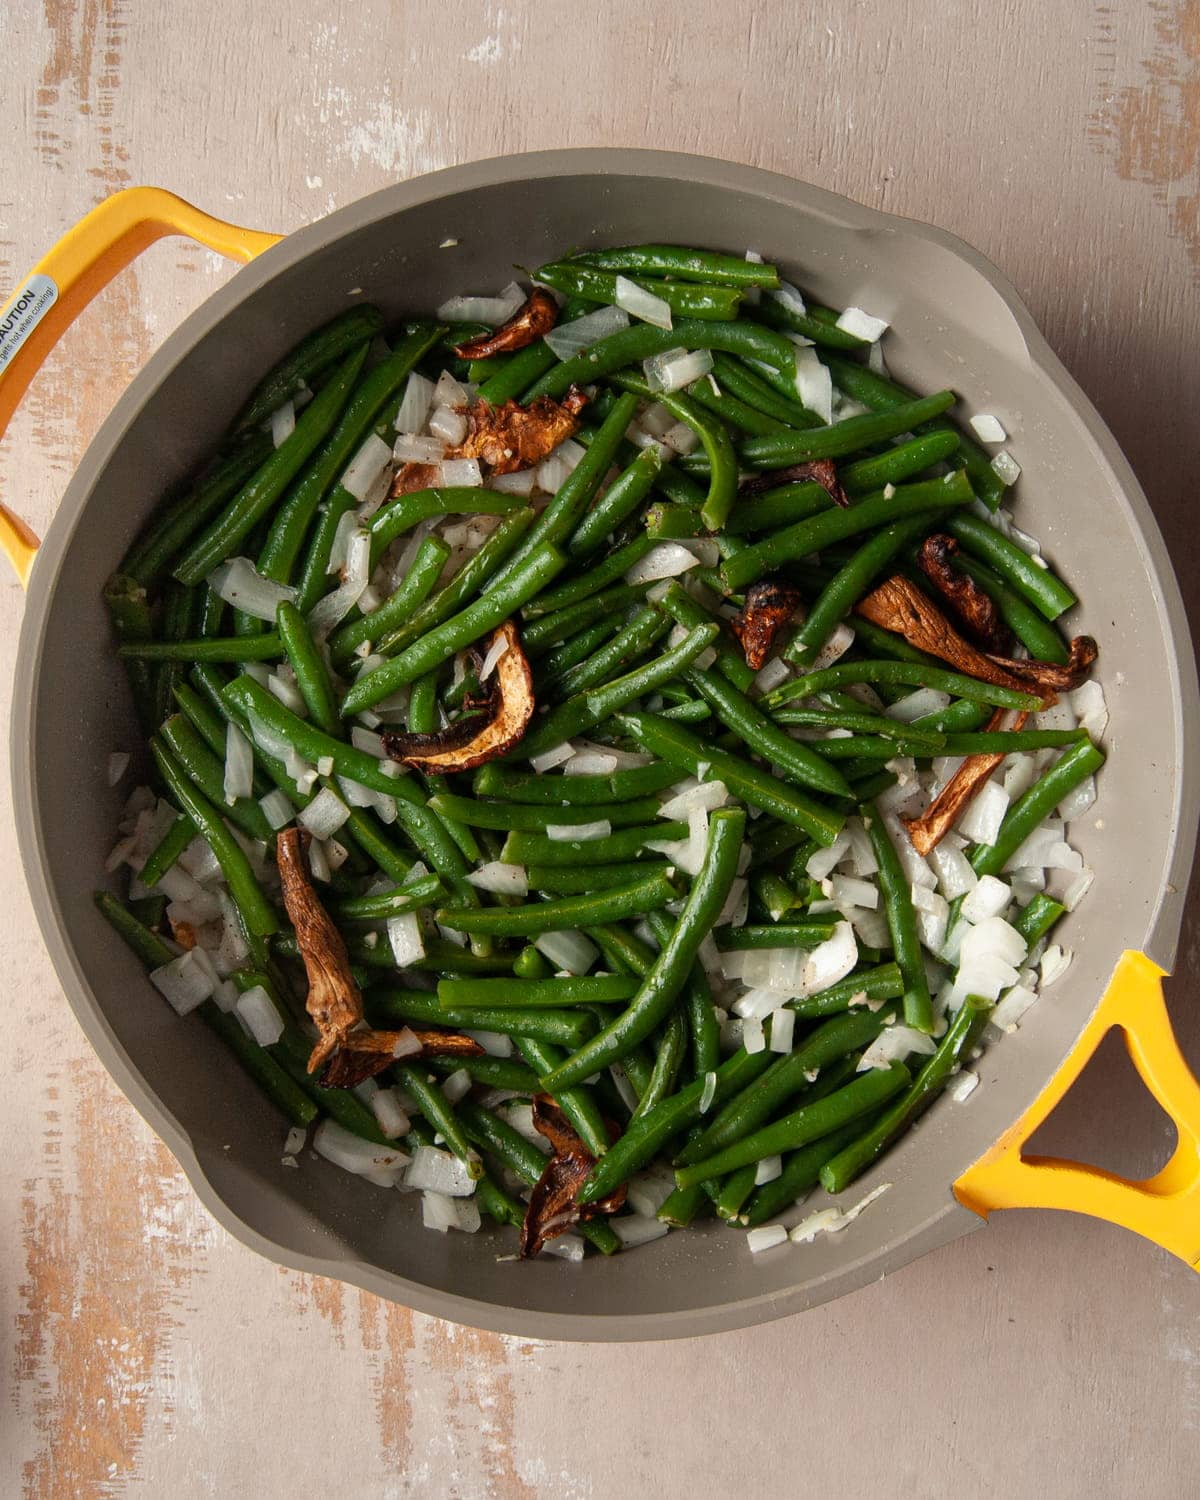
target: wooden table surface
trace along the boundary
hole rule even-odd
[[[199,1206],[170,1156],[107,1079],[68,1012],[33,923],[7,816],[0,816],[0,1000],[6,1056],[0,1161],[0,1493],[33,1497],[278,1495],[335,1489],[373,1496],[542,1497],[819,1494],[1176,1496],[1196,1493],[1200,1440],[1200,1279],[1164,1254],[1116,1229],[1063,1215],[1013,1214],[854,1297],[769,1327],[679,1344],[621,1347],[548,1345],[457,1329],[329,1282],[281,1270],[232,1241]],[[286,231],[397,178],[497,152],[596,143],[663,146],[758,163],[958,232],[1006,270],[1125,446],[1177,555],[1194,557],[1200,348],[1200,4],[1067,0],[862,0],[852,5],[613,2],[569,11],[517,1],[307,0],[237,6],[217,0],[10,0],[0,8],[0,289],[7,289],[86,208],[128,183],[157,182],[233,220]],[[40,529],[105,411],[161,338],[230,274],[210,253],[170,240],[122,276],[62,343],[0,448],[0,496]],[[1113,1043],[1053,1124],[1054,1145],[1144,1173],[1165,1156],[1172,1136]],[[1200,1062],[1200,927],[1194,904],[1168,997],[1193,1062]],[[0,584],[0,631],[15,642],[23,601],[15,582]],[[1200,583],[1183,570],[1195,619]]]

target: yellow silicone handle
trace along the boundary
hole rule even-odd
[[[0,438],[33,377],[66,328],[108,282],[151,243],[167,235],[182,234],[231,259],[246,263],[276,243],[281,236],[238,227],[210,216],[166,190],[134,186],[103,201],[71,229],[37,265],[0,312]],[[0,545],[25,585],[39,544],[32,530],[6,507],[0,504]]]
[[[1200,1085],[1182,1054],[1172,1030],[1162,992],[1163,971],[1142,952],[1126,951],[1118,962],[1104,996],[1072,1052],[1034,1104],[953,1186],[957,1200],[985,1218],[995,1209],[1029,1207],[1066,1209],[1110,1221],[1152,1240],[1200,1271]],[[1132,1182],[1101,1169],[1069,1161],[1023,1155],[1022,1146],[1074,1083],[1106,1034],[1114,1027],[1121,1028],[1131,1059],[1148,1088],[1176,1125],[1179,1141],[1168,1163],[1151,1178]]]

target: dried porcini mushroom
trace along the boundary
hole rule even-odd
[[[506,644],[497,661],[486,699],[472,696],[471,703],[484,705],[489,715],[463,719],[433,733],[407,733],[385,730],[382,737],[387,755],[400,763],[433,773],[472,770],[508,752],[520,741],[533,715],[535,704],[531,671],[514,621],[501,623],[490,639],[489,648],[500,640]]]
[[[1013,636],[1001,617],[995,602],[974,579],[953,565],[959,549],[958,540],[946,534],[936,533],[926,538],[918,552],[918,565],[959,623],[988,653],[1008,654]]]
[[[409,1027],[399,1031],[376,1031],[365,1027],[362,997],[352,974],[344,940],[312,888],[306,857],[310,834],[294,826],[278,833],[277,859],[285,908],[293,926],[310,985],[305,1007],[320,1032],[306,1066],[310,1075],[327,1064],[321,1083],[327,1087],[349,1088],[368,1079],[399,1058],[420,1055],[412,1046],[413,1035],[424,1050],[477,1056],[483,1049],[470,1038],[442,1032],[413,1033]]]
[[[809,481],[817,483],[825,490],[835,505],[845,508],[850,506],[850,501],[839,479],[835,463],[830,458],[803,462],[764,474],[756,475],[743,481],[738,492],[740,497],[752,497],[785,484]]]
[[[982,753],[966,756],[951,779],[920,817],[901,819],[918,854],[926,856],[939,844],[1005,757],[1005,753]],[[999,708],[988,721],[985,732],[997,732],[1004,729],[1008,711]],[[1022,730],[1028,718],[1028,712],[1020,712],[1007,728],[1014,732]]]
[[[440,465],[410,462],[401,465],[395,473],[388,494],[392,498],[435,487],[440,481]]]
[[[801,602],[801,593],[797,586],[780,577],[766,577],[750,585],[746,590],[744,603],[740,612],[730,620],[730,627],[741,645],[747,665],[757,672],[770,655],[779,633],[790,620]]]
[[[928,597],[907,578],[895,574],[858,602],[855,612],[885,629],[900,635],[912,645],[951,664],[954,669],[978,680],[1021,692],[1029,692],[1033,686],[1032,678],[1018,676],[1013,668],[1033,664],[999,661],[981,652],[961,636]],[[1052,702],[1054,696],[1051,690],[1047,695]]]
[[[482,360],[497,354],[519,350],[527,346],[554,328],[558,315],[558,306],[551,294],[543,289],[535,288],[527,299],[512,317],[490,332],[455,346],[455,353],[463,360]]]
[[[577,1135],[554,1100],[548,1094],[534,1097],[532,1113],[534,1127],[551,1143],[552,1152],[538,1181],[533,1188],[521,1229],[520,1254],[523,1259],[536,1256],[547,1241],[567,1232],[581,1221],[616,1212],[624,1204],[626,1189],[624,1183],[606,1198],[593,1204],[581,1205],[575,1200],[595,1165],[595,1159]]]
[[[474,402],[465,409],[468,425],[467,437],[448,455],[454,458],[475,458],[485,465],[492,476],[513,473],[536,465],[579,428],[579,414],[590,399],[581,389],[572,385],[561,402],[547,396],[538,397],[525,406],[511,399],[497,407],[483,401]]]
[[[1098,656],[1098,648],[1093,638],[1079,635],[1069,641],[1069,658],[1067,663],[1062,665],[1027,659],[1019,660],[988,653],[988,659],[1014,676],[1020,678],[1030,687],[1047,694],[1074,690],[1083,682]]]

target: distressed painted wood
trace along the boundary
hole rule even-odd
[[[70,1018],[35,932],[7,817],[0,816],[0,1003],[7,1045],[0,1161],[0,1290],[4,1399],[0,1494],[33,1497],[283,1494],[294,1485],[383,1496],[550,1497],[758,1493],[1174,1496],[1193,1492],[1200,1449],[1200,1281],[1117,1229],[1040,1214],[1014,1215],[850,1299],[781,1325],[679,1345],[621,1348],[546,1346],[451,1328],[333,1284],[281,1271],[232,1242],[196,1203],[169,1156],[106,1079]],[[1145,3],[871,0],[852,6],[614,3],[558,30],[542,5],[320,0],[251,6],[92,0],[12,0],[0,9],[1,288],[95,200],[132,181],[160,182],[222,215],[288,230],[395,178],[497,151],[605,142],[696,150],[777,168],[963,234],[1006,270],[1126,446],[1173,545],[1194,548],[1200,364],[1200,7],[1192,0]],[[229,273],[207,253],[168,241],[108,290],[44,372],[0,453],[0,495],[39,527],[104,412],[158,341]],[[1057,1149],[1088,1148],[1121,1171],[1145,1171],[1167,1152],[1170,1129],[1143,1105],[1130,1071],[1108,1051],[1049,1129]],[[1200,1062],[1200,925],[1190,922],[1169,996],[1194,1061]],[[0,580],[0,632],[15,640],[22,599]],[[1200,608],[1200,582],[1184,570],[1190,607]]]

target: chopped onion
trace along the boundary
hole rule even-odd
[[[787,679],[791,674],[791,666],[781,657],[774,657],[761,668],[753,680],[753,686],[761,693],[767,693]]]
[[[350,810],[331,788],[326,787],[321,790],[297,816],[297,820],[318,839],[325,839],[340,829],[350,816]]]
[[[109,787],[115,787],[124,776],[129,764],[130,756],[129,752],[114,752],[109,755],[107,765],[107,779]]]
[[[1094,880],[1095,872],[1089,867],[1085,867],[1068,886],[1061,899],[1062,904],[1068,912],[1074,911],[1087,893]]]
[[[565,1233],[556,1236],[545,1244],[541,1253],[563,1259],[572,1263],[583,1262],[585,1251],[585,1244],[580,1236],[570,1233]]]
[[[869,881],[835,873],[830,879],[828,895],[836,906],[855,906],[875,910],[879,904],[879,889]]]
[[[1024,1015],[1036,1001],[1037,995],[1035,991],[1021,984],[1017,984],[1010,988],[994,1009],[990,1018],[991,1024],[1006,1032],[1015,1031]]]
[[[574,745],[567,741],[529,758],[529,762],[535,772],[541,774],[570,759],[575,753]]]
[[[646,1217],[654,1217],[673,1191],[675,1186],[673,1176],[669,1171],[652,1167],[634,1174],[628,1182],[626,1198],[628,1204],[636,1213]]]
[[[617,770],[620,764],[616,755],[603,752],[573,752],[562,769],[565,776],[580,775],[607,775]]]
[[[394,427],[399,433],[419,433],[424,427],[428,418],[434,390],[432,381],[418,373],[412,373],[408,377],[403,398],[396,415]]]
[[[467,880],[474,886],[485,891],[522,897],[528,893],[527,871],[525,865],[493,861],[484,864],[467,875]]]
[[[980,1080],[976,1073],[968,1069],[963,1069],[952,1077],[946,1088],[946,1092],[950,1098],[956,1102],[963,1102],[975,1089],[978,1085]]]
[[[773,299],[789,310],[800,316],[805,316],[807,311],[805,300],[799,289],[791,283],[781,280],[779,286],[771,290],[768,294]],[[746,258],[750,258],[749,253]]]
[[[607,837],[612,833],[612,824],[607,820],[599,820],[587,823],[560,825],[551,823],[546,825],[546,835],[552,842],[587,842]]]
[[[696,433],[686,422],[675,422],[663,435],[662,441],[676,453],[682,455],[692,452],[700,441]]]
[[[614,303],[632,316],[647,322],[657,327],[669,330],[672,326],[672,312],[668,303],[636,282],[622,275],[616,275]]]
[[[304,1127],[293,1126],[288,1131],[285,1137],[283,1148],[284,1155],[293,1157],[301,1151],[307,1142],[307,1132]]]
[[[259,805],[273,831],[278,831],[291,822],[295,814],[292,803],[284,792],[277,788],[259,798]]]
[[[411,1127],[409,1116],[401,1106],[395,1090],[391,1088],[380,1087],[372,1096],[369,1102],[381,1132],[389,1139],[396,1139],[408,1133]]]
[[[813,348],[803,347],[796,349],[795,362],[795,385],[801,404],[827,424],[832,422],[832,380],[830,372],[821,362]]]
[[[395,963],[399,967],[404,967],[424,957],[425,948],[418,919],[415,911],[387,919],[386,928]]]
[[[1006,450],[1001,450],[991,459],[991,467],[1005,486],[1012,486],[1018,479],[1021,471],[1020,466]]]
[[[660,805],[658,815],[671,821],[689,818],[693,810],[713,811],[722,807],[727,802],[729,794],[725,784],[720,781],[698,783],[689,778],[675,795]]]
[[[970,417],[969,422],[977,438],[982,442],[991,443],[1002,442],[1006,440],[1007,434],[1002,424],[993,414],[981,413]]]
[[[937,1051],[937,1044],[931,1036],[904,1025],[898,1024],[883,1029],[863,1052],[857,1065],[857,1071],[862,1072],[874,1068],[887,1069],[893,1061],[902,1061],[912,1053],[931,1055]]]
[[[276,1043],[283,1034],[284,1024],[275,1004],[264,987],[256,985],[240,993],[235,1009],[238,1015],[246,1025],[254,1039],[260,1046],[267,1047]]]
[[[464,1068],[460,1068],[445,1078],[442,1084],[442,1091],[444,1095],[452,1104],[457,1102],[471,1090],[473,1080],[470,1073]]]
[[[251,796],[253,791],[253,748],[250,742],[234,722],[230,721],[226,727],[226,749],[224,766],[223,793],[226,804],[231,806],[239,799]]]
[[[1046,948],[1040,963],[1041,987],[1045,988],[1057,981],[1070,965],[1073,959],[1073,951],[1056,945],[1052,945]]]
[[[291,436],[295,429],[295,408],[293,400],[288,400],[271,414],[270,421],[270,428],[273,446],[277,449]]]
[[[439,466],[439,480],[441,485],[449,487],[481,487],[483,482],[482,473],[478,460],[471,458],[464,459],[442,460]]]
[[[976,885],[978,878],[970,862],[960,848],[950,845],[948,839],[944,839],[927,856],[928,862],[933,869],[943,895],[949,902],[971,891]]]
[[[532,494],[536,480],[535,470],[525,469],[513,473],[493,475],[488,478],[487,484],[490,489],[497,492],[525,496]]]
[[[365,501],[368,493],[391,460],[392,451],[388,444],[372,432],[359,448],[340,479],[341,486],[359,502]]]
[[[838,661],[853,644],[855,640],[855,631],[847,624],[841,621],[832,631],[806,670],[812,672],[823,670]]]
[[[762,1158],[757,1162],[755,1177],[755,1186],[761,1186],[775,1180],[782,1175],[782,1155],[774,1155]]]
[[[219,565],[208,577],[208,585],[217,595],[238,610],[255,618],[275,622],[278,603],[295,600],[296,590],[289,586],[276,583],[260,575],[251,560],[245,557],[234,557]]]
[[[398,462],[427,464],[440,463],[445,453],[445,445],[441,439],[412,433],[400,433],[393,444],[393,456]]]
[[[887,321],[871,315],[856,306],[851,306],[844,309],[837,318],[836,327],[867,343],[876,343],[889,326]]]
[[[359,1176],[381,1172],[393,1173],[407,1164],[410,1158],[402,1151],[367,1141],[353,1134],[330,1118],[324,1118],[313,1134],[313,1149],[331,1163]]]
[[[537,466],[536,471],[537,487],[548,493],[555,493],[569,476],[571,471],[567,464],[556,454],[552,454]]]
[[[762,1020],[757,1018],[747,1018],[742,1021],[742,1044],[747,1054],[756,1054],[766,1050],[766,1041],[764,1028]]]
[[[513,281],[496,297],[472,296],[455,296],[448,299],[437,308],[436,317],[440,322],[501,324],[510,319],[526,300],[524,291]]]
[[[1001,785],[994,781],[987,781],[970,803],[956,825],[961,834],[972,841],[986,845],[994,844],[1010,802],[1008,794]]]
[[[834,1208],[819,1210],[805,1219],[790,1232],[790,1239],[795,1243],[811,1243],[818,1233],[840,1232],[856,1219],[869,1205],[890,1189],[892,1183],[883,1183],[868,1193],[857,1203],[847,1210]]]
[[[664,1222],[655,1218],[649,1218],[637,1215],[609,1218],[608,1223],[621,1240],[626,1249],[635,1248],[665,1235],[669,1232],[669,1226]]]
[[[564,969],[573,974],[586,974],[599,957],[599,949],[584,934],[572,929],[547,933],[536,938],[533,945],[559,969]]]
[[[449,1152],[426,1145],[419,1145],[404,1173],[405,1187],[441,1193],[448,1197],[467,1197],[475,1192],[475,1180],[470,1175],[466,1164]]]
[[[341,570],[343,581],[340,586],[319,600],[307,617],[310,629],[319,638],[325,637],[349,612],[359,600],[368,586],[370,571],[370,533],[356,528],[349,536],[344,566]]]
[[[452,447],[456,447],[462,443],[467,434],[468,424],[465,413],[451,406],[437,406],[429,419],[428,426],[431,435],[441,440]]]
[[[1096,799],[1096,790],[1094,776],[1088,776],[1076,785],[1062,800],[1058,805],[1057,812],[1067,823],[1080,817],[1091,808]]]
[[[1095,740],[1102,738],[1108,723],[1108,711],[1103,690],[1099,682],[1090,680],[1069,694],[1070,705],[1082,728]]]
[[[713,357],[710,351],[675,348],[650,357],[643,361],[643,370],[647,383],[653,391],[665,394],[685,388],[708,374],[713,369]],[[664,439],[673,426],[673,422],[656,435]]]
[[[432,399],[434,409],[461,406],[469,401],[468,389],[447,370],[443,369],[433,390]],[[429,428],[432,432],[432,423]]]
[[[193,948],[167,963],[151,971],[149,975],[150,980],[177,1013],[183,1017],[212,996],[217,986],[218,976],[201,948]]]
[[[805,866],[806,874],[812,879],[819,881],[829,876],[836,866],[844,857],[850,845],[850,836],[844,827],[838,834],[832,844],[826,848],[819,849],[810,857]]]
[[[779,1008],[772,1013],[770,1040],[770,1051],[786,1054],[792,1050],[794,1035],[795,1012],[785,1008]]]
[[[961,907],[961,915],[973,925],[989,917],[999,916],[1011,901],[1011,891],[1009,886],[995,877],[986,875],[979,879],[973,889],[966,895]]]
[[[301,717],[307,717],[307,705],[295,682],[294,674],[289,666],[284,665],[269,675],[267,683],[268,689],[276,699],[291,711]]]
[[[464,1033],[478,1042],[487,1055],[502,1058],[511,1057],[514,1049],[511,1037],[506,1034],[485,1029],[471,1028]]]
[[[749,1251],[753,1254],[764,1252],[788,1241],[788,1232],[783,1224],[776,1223],[759,1226],[748,1231],[746,1235],[746,1240]]]
[[[455,1200],[443,1194],[426,1190],[422,1195],[422,1219],[423,1227],[437,1232],[444,1233],[451,1229],[458,1229],[459,1223]]]
[[[939,712],[950,704],[950,695],[942,691],[928,688],[921,688],[889,705],[885,711],[887,716],[903,723],[911,723],[924,715]]]
[[[482,661],[479,676],[480,682],[486,681],[508,649],[509,645],[509,636],[497,633]]]
[[[691,550],[676,542],[664,542],[656,545],[626,571],[624,577],[627,584],[634,585],[674,577],[697,566],[698,559]]]
[[[545,335],[544,341],[560,361],[566,360],[607,336],[629,326],[630,320],[626,312],[616,306],[606,306],[573,321],[560,324]]]

